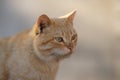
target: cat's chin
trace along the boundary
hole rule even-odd
[[[52,53],[51,55],[54,59],[59,60],[67,58],[71,56],[73,52],[71,51],[67,53],[62,53],[60,54],[56,53]]]
[[[48,52],[47,53],[45,49],[45,51],[38,50],[40,49],[42,49],[35,46],[34,49],[35,49],[35,53],[39,58],[40,60],[44,61],[49,62],[57,60],[60,60],[65,58],[70,57],[73,52],[72,50],[66,47],[60,48],[56,48],[52,49]]]
[[[46,56],[42,55],[38,55],[40,56],[36,55],[40,58],[39,59],[46,62],[59,61],[63,59],[68,58],[72,55],[72,52],[68,52],[70,53],[62,53],[60,54],[56,53],[52,53]]]

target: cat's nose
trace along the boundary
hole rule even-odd
[[[70,50],[72,50],[73,46],[70,42],[67,46]]]

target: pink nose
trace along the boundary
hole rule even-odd
[[[73,47],[71,43],[69,43],[68,46],[68,47],[71,51]]]

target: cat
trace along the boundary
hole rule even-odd
[[[13,36],[8,38],[1,39],[0,42],[0,80],[55,80],[59,65],[60,61],[70,56],[75,50],[77,43],[77,34],[73,26],[73,22],[76,12],[77,11],[72,11],[66,15],[58,18],[50,18],[45,14],[41,15],[36,22],[32,28],[24,31]]]

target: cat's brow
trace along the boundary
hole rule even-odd
[[[61,34],[62,32],[62,36],[65,36],[65,34],[62,30]]]

